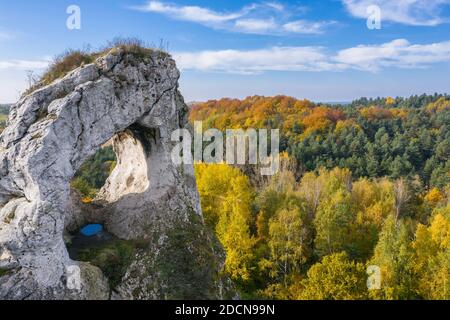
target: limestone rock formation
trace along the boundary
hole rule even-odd
[[[0,299],[135,299],[222,298],[224,287],[219,274],[223,259],[220,247],[204,227],[192,165],[173,165],[170,156],[173,144],[170,140],[172,130],[185,126],[187,109],[178,90],[179,71],[170,56],[157,50],[143,56],[116,47],[97,59],[94,63],[80,67],[58,80],[22,98],[11,110],[8,126],[1,135],[0,154]],[[103,223],[108,231],[124,241],[132,244],[132,256],[125,273],[113,287],[100,269],[88,263],[73,261],[69,258],[63,235],[90,223]],[[79,166],[111,139],[119,162],[93,205],[82,205],[69,184]]]

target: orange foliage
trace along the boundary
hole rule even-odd
[[[204,121],[204,127],[215,128],[222,130],[233,128],[278,128],[288,135],[293,134],[292,129],[296,126],[302,127],[305,136],[313,132],[326,130],[330,128],[333,129],[335,124],[339,121],[345,120],[345,114],[340,110],[322,106],[317,106],[313,103],[307,100],[298,100],[294,98],[285,96],[266,97],[258,96],[247,97],[243,100],[231,99],[212,100],[204,103],[199,103],[191,107],[190,118],[190,122],[199,121]]]
[[[402,118],[406,118],[408,112],[404,109],[390,108],[385,108],[377,106],[373,106],[369,107],[361,108],[359,111],[362,116],[369,120],[378,120],[387,119]]]
[[[264,128],[268,127],[275,128],[290,129],[294,124],[300,120],[300,116],[310,109],[314,107],[313,103],[307,100],[298,100],[294,98],[285,96],[266,97],[260,96],[251,96],[242,100],[225,98],[218,100],[213,100],[192,106],[189,118],[191,122],[198,121],[204,121],[206,127],[213,127],[222,130],[239,127],[240,128]]]
[[[311,111],[307,116],[302,119],[302,123],[306,128],[304,135],[306,136],[313,132],[319,131],[323,131],[335,124],[337,121],[345,119],[345,116],[343,112],[339,110],[321,106],[322,107],[317,107],[311,110]]]
[[[388,109],[376,106],[370,106],[372,107],[361,108],[359,111],[362,116],[369,120],[384,119],[392,119],[393,115],[390,109]]]
[[[85,196],[87,197],[83,197],[81,200],[81,202],[86,204],[94,202],[93,201],[93,199],[89,196]]]

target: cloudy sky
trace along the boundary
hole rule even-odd
[[[407,96],[413,94],[444,92],[450,93],[450,0],[309,0],[299,1],[173,0],[169,1],[125,0],[39,0],[0,1],[0,103],[14,102],[27,85],[27,72],[42,73],[51,58],[69,48],[98,47],[115,37],[137,37],[157,46],[161,44],[172,53],[182,71],[181,90],[187,101],[198,101],[223,97],[244,97],[250,95],[269,95],[284,94],[316,101],[347,101],[363,96]],[[71,30],[67,28],[67,8],[72,5],[79,6],[81,14],[81,29]],[[376,16],[378,7],[381,15],[381,29],[368,28],[368,18]]]

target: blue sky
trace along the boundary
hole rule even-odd
[[[450,92],[450,0],[374,0],[268,1],[199,0],[195,1],[99,0],[94,1],[82,0],[18,0],[0,2],[0,103],[14,102],[27,85],[26,70],[42,73],[50,58],[70,48],[98,47],[115,37],[137,37],[158,46],[162,39],[182,71],[181,90],[187,101],[198,101],[223,97],[244,97],[250,95],[268,95],[284,94],[316,101],[347,101],[363,96],[404,96],[423,93]],[[75,4],[81,9],[81,30],[70,30],[66,27],[67,7]],[[376,11],[366,11],[370,5],[377,5],[381,14],[381,29],[370,30],[367,26],[368,16]]]

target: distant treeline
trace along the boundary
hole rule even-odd
[[[400,97],[389,99],[382,97],[372,98],[368,98],[364,97],[353,101],[351,104],[352,107],[369,106],[375,105],[382,106],[386,106],[400,108],[421,108],[442,98],[450,101],[450,95],[446,94],[440,94],[436,93],[433,95],[428,95],[424,94],[420,95],[413,95],[408,98]]]
[[[243,100],[229,99],[214,100],[192,106],[190,116],[191,121],[203,121],[203,129],[214,128],[221,130],[229,128],[266,128],[281,129],[281,151],[286,151],[297,161],[297,176],[301,177],[304,172],[315,171],[321,168],[331,169],[337,167],[350,169],[355,177],[377,178],[386,176],[393,179],[404,177],[417,180],[424,188],[435,187],[442,188],[449,183],[450,161],[450,95],[429,95],[413,96],[409,98],[383,98],[371,99],[363,98],[354,101],[349,105],[320,105],[307,101],[284,96],[268,97],[257,96],[249,97]]]
[[[4,115],[8,115],[9,113],[9,109],[10,111],[11,104],[0,104],[0,114]]]
[[[6,126],[7,120],[9,112],[11,105],[9,104],[0,104],[0,133]]]

